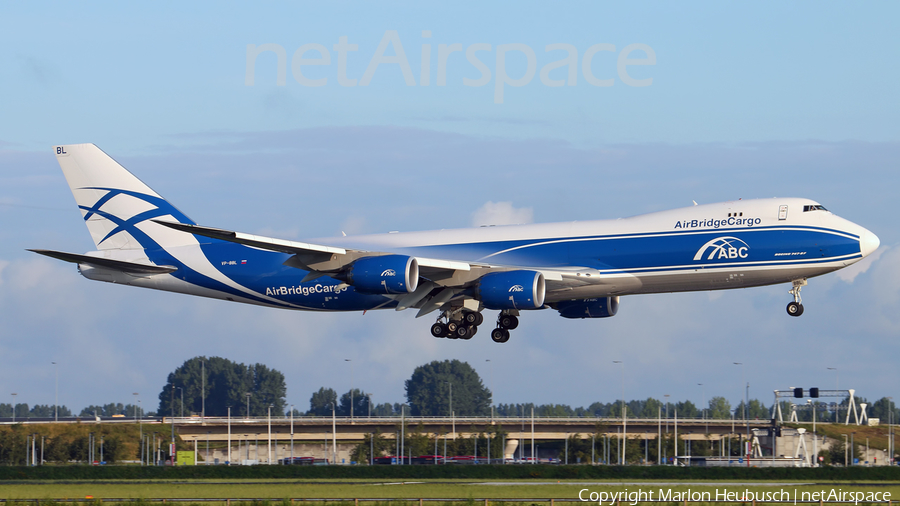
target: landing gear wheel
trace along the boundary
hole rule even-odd
[[[788,304],[786,309],[788,314],[791,316],[798,317],[802,315],[804,311],[804,308],[802,304],[796,302],[792,302]]]
[[[508,315],[501,315],[499,319],[499,326],[504,329],[513,330],[517,328],[518,324],[518,319],[516,316]]]
[[[476,327],[481,325],[484,321],[484,317],[482,313],[478,312],[473,314],[477,315],[476,316],[476,322],[475,320],[474,324]]]
[[[446,327],[449,334],[454,334],[457,330],[459,326],[456,322],[449,322]]]
[[[464,339],[469,339],[471,338],[468,326],[459,325],[455,332],[455,338]]]
[[[491,333],[491,338],[493,342],[500,343],[506,343],[509,339],[509,333],[507,330],[500,328],[495,328]]]
[[[471,312],[467,312],[463,317],[463,321],[468,325],[477,325],[477,324],[479,313]]]
[[[445,325],[441,323],[435,323],[431,328],[431,332],[434,337],[439,338],[444,338],[447,334],[447,330]]]
[[[788,314],[794,317],[798,317],[804,313],[804,309],[800,295],[801,288],[807,285],[806,278],[802,279],[799,279],[792,281],[792,287],[789,293],[794,297],[794,301],[788,304],[786,309]]]

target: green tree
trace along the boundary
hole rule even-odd
[[[868,416],[871,418],[879,418],[881,424],[886,424],[890,422],[897,424],[900,419],[900,411],[898,411],[896,403],[886,397],[883,397],[872,404],[868,411]]]
[[[280,372],[261,364],[249,365],[241,364],[219,357],[196,357],[188,360],[168,376],[168,381],[159,395],[159,413],[166,416],[181,415],[181,394],[183,389],[185,412],[200,413],[205,400],[205,415],[210,416],[225,416],[230,405],[232,415],[243,416],[265,416],[271,404],[273,413],[284,413],[286,389],[284,375]],[[247,393],[250,393],[250,410],[247,414]]]
[[[351,452],[351,460],[360,463],[368,464],[372,456],[370,451],[374,448],[374,457],[380,457],[391,453],[393,441],[389,441],[383,437],[380,428],[376,427],[375,432],[371,434],[366,434],[363,442],[358,445]]]
[[[574,411],[570,406],[561,404],[546,404],[535,407],[535,416],[542,417],[570,417],[575,415]]]
[[[751,420],[756,419],[761,420],[770,419],[771,415],[769,411],[762,402],[757,399],[752,399],[749,403],[748,415]],[[735,417],[739,419],[743,417],[745,404],[743,401],[737,405]]]
[[[729,401],[723,397],[719,396],[715,396],[710,399],[707,415],[709,419],[731,419],[731,406]]]
[[[478,416],[490,414],[491,393],[483,384],[477,373],[469,364],[456,360],[436,361],[417,367],[409,380],[405,382],[406,396],[412,409],[411,416],[450,416],[450,393],[452,384],[452,410],[458,416]]]
[[[352,389],[352,396],[350,391],[342,395],[337,410],[337,416],[351,416],[351,400],[352,398],[353,409],[352,414],[357,417],[362,416],[367,416],[369,411],[368,398],[368,394],[358,389]]]
[[[822,450],[819,454],[825,458],[825,462],[834,465],[843,466],[845,462],[845,457],[849,465],[853,465],[853,461],[854,455],[857,459],[862,457],[862,451],[859,444],[853,443],[853,452],[846,450],[850,446],[849,441],[845,445],[843,438],[830,438],[831,444],[827,450]]]
[[[54,417],[58,412],[58,416],[63,417],[69,417],[72,415],[70,410],[65,406],[60,406],[56,408],[52,405],[34,405],[29,412],[29,416],[35,418],[45,418]]]
[[[383,403],[381,404],[373,404],[372,412],[373,416],[384,417],[393,416],[400,413],[395,413],[394,410],[393,405],[389,403]]]
[[[15,414],[16,419],[23,419],[30,418],[32,415],[27,403],[20,403],[15,405],[14,407],[8,403],[0,404],[0,417],[5,418],[13,416],[13,410]],[[62,411],[60,413],[62,416]]]
[[[700,411],[691,401],[687,400],[675,404],[675,409],[677,413],[678,418],[700,418]],[[670,414],[674,417],[674,413]]]
[[[337,394],[333,389],[329,388],[321,387],[318,391],[313,393],[310,399],[310,409],[307,414],[313,416],[331,416],[332,412],[332,405],[337,406]]]
[[[657,416],[661,416],[662,412],[664,412],[664,408],[661,401],[651,398],[647,398],[643,403],[643,407],[639,415],[642,418],[657,418]]]

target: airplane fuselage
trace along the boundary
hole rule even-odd
[[[490,339],[500,343],[507,342],[522,310],[553,308],[564,318],[604,318],[616,315],[622,295],[740,288],[790,282],[793,299],[786,308],[791,317],[803,314],[800,291],[809,279],[853,264],[879,248],[878,238],[863,227],[838,217],[814,201],[802,199],[741,200],[652,213],[622,219],[470,228],[329,238],[306,243],[198,225],[92,143],[54,146],[54,151],[98,251],[82,254],[36,249],[39,254],[77,264],[81,274],[91,279],[287,309],[323,311],[354,311],[390,308],[417,310],[417,317],[439,311],[430,333],[437,338],[470,339],[485,320],[483,310],[500,310]]]
[[[545,304],[566,300],[637,294],[728,289],[781,283],[818,276],[851,265],[867,254],[868,231],[829,212],[815,209],[816,202],[804,199],[767,199],[736,201],[683,208],[621,219],[455,229],[318,239],[337,246],[496,265],[514,265],[522,267],[571,269],[576,277],[603,279],[599,282],[547,292]],[[185,264],[178,272],[163,276],[138,277],[91,268],[81,270],[88,278],[283,308],[332,311],[353,311],[396,307],[395,298],[357,292],[353,286],[328,277],[302,282],[308,272],[284,265],[291,255],[200,237],[198,244],[145,252],[150,260],[159,265]],[[197,249],[217,271],[235,283],[211,281],[207,271],[176,258],[197,257]]]

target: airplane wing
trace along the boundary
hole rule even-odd
[[[584,267],[560,268],[540,268],[458,261],[414,256],[418,264],[420,278],[424,278],[413,292],[388,296],[398,301],[397,311],[412,308],[420,309],[416,317],[422,316],[440,308],[449,302],[461,298],[472,298],[467,292],[482,276],[490,273],[517,270],[539,271],[545,279],[547,294],[564,293],[584,286],[610,284],[612,280],[595,269]],[[319,277],[338,274],[355,261],[362,258],[389,255],[394,253],[343,248],[267,237],[204,226],[156,220],[154,222],[179,231],[261,249],[291,254],[285,265],[310,272],[302,281],[310,281]]]

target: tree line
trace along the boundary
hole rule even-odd
[[[417,367],[404,385],[406,402],[374,402],[371,394],[356,387],[339,395],[336,390],[323,386],[312,393],[307,411],[298,406],[288,406],[285,399],[287,391],[284,374],[261,364],[247,365],[219,357],[199,357],[189,359],[171,373],[158,396],[159,404],[155,411],[144,411],[143,416],[189,416],[203,413],[207,416],[225,416],[229,409],[234,417],[271,415],[318,416],[401,416],[469,416],[530,417],[533,409],[535,417],[621,417],[623,409],[629,418],[677,417],[681,418],[736,419],[768,419],[772,417],[772,409],[759,400],[742,401],[734,406],[723,396],[712,396],[704,407],[690,401],[668,402],[653,398],[641,400],[594,402],[582,408],[563,404],[505,403],[493,404],[493,395],[469,363],[456,360],[434,361]],[[837,403],[816,402],[796,405],[798,421],[812,421],[814,407],[817,422],[835,421],[835,409],[844,420],[849,398]],[[84,407],[77,416],[84,418],[141,415],[140,407],[133,404],[110,403]],[[54,417],[54,406],[0,403],[0,418],[21,418]],[[884,421],[900,419],[900,410],[886,397],[868,405],[867,415]],[[784,419],[789,420],[794,404],[783,400],[781,406]],[[59,406],[59,417],[70,417],[74,414],[65,406]],[[866,402],[866,398],[857,398],[858,403]]]
[[[55,411],[53,405],[34,405],[31,409],[27,403],[18,403],[14,406],[10,403],[0,403],[0,418],[10,418],[14,417],[18,419],[37,418],[43,418],[54,417]],[[58,416],[63,417],[70,417],[72,414],[70,409],[65,406],[59,406],[58,412]]]

